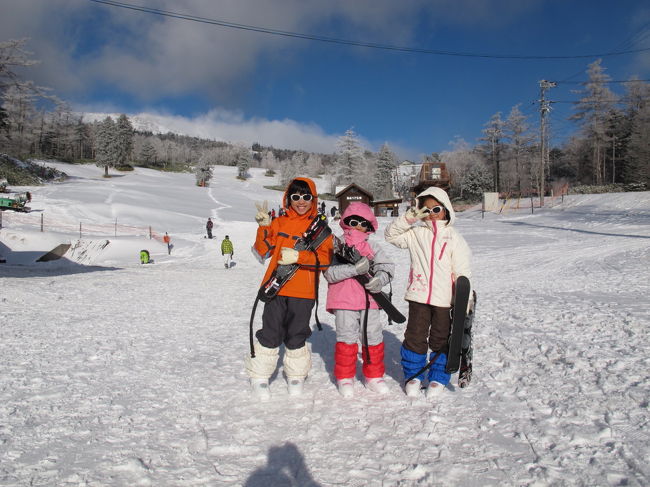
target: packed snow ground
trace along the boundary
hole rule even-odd
[[[479,295],[475,325],[475,376],[467,390],[450,386],[436,403],[405,397],[398,353],[405,325],[385,325],[387,379],[392,391],[381,398],[357,383],[354,399],[342,399],[333,382],[334,319],[322,309],[327,287],[322,280],[320,317],[325,329],[312,334],[313,367],[302,398],[289,398],[281,368],[271,382],[272,401],[260,405],[251,398],[243,368],[251,307],[264,270],[249,251],[255,234],[254,202],[267,199],[277,206],[281,194],[261,187],[271,181],[256,169],[248,183],[235,180],[235,168],[218,168],[211,188],[196,188],[192,176],[139,169],[106,180],[97,167],[55,164],[73,177],[66,182],[33,188],[32,214],[4,214],[0,240],[0,302],[0,485],[70,486],[139,485],[253,486],[570,485],[650,485],[649,370],[650,192],[566,197],[551,208],[484,215],[475,210],[460,214],[458,227],[474,251],[474,285]],[[382,243],[398,265],[393,298],[405,314],[404,290],[408,273],[408,253]],[[124,233],[121,224],[170,234],[175,246],[170,256],[159,240]],[[218,247],[225,233],[234,241],[236,266],[226,271]],[[36,257],[63,242],[73,243],[70,251],[58,262],[35,263]],[[140,248],[149,248],[156,263],[144,266],[137,262]],[[215,219],[215,240],[203,238],[206,217]],[[79,239],[78,224],[97,231]],[[383,231],[390,218],[382,218],[377,240],[383,243]],[[47,224],[40,233],[40,214]]]

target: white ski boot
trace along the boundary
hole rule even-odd
[[[287,379],[288,388],[288,392],[289,396],[298,396],[302,395],[304,387],[304,379],[298,378]]]
[[[268,379],[252,378],[250,381],[253,394],[259,401],[265,402],[270,399],[270,392],[269,388]]]
[[[344,378],[346,379],[341,379],[337,381],[337,386],[340,393],[344,398],[352,398],[354,395],[354,378]]]
[[[379,377],[373,378],[366,379],[366,388],[378,394],[385,394],[389,392],[389,389],[385,381],[384,377]]]
[[[439,396],[443,393],[445,387],[443,384],[433,381],[429,383],[426,392],[426,398],[429,400],[433,399]]]
[[[412,398],[416,398],[420,396],[420,392],[421,382],[419,379],[412,379],[406,384],[405,388],[405,392],[407,396]]]

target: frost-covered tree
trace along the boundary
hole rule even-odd
[[[471,166],[467,172],[462,177],[461,183],[463,190],[463,197],[469,200],[475,200],[480,199],[483,193],[490,191],[494,184],[492,178],[491,172],[483,163],[478,163]]]
[[[30,147],[34,142],[34,127],[33,122],[36,114],[35,105],[36,97],[32,90],[27,90],[15,85],[9,85],[2,94],[2,108],[4,116],[3,124],[4,128],[0,142],[2,143],[1,147],[8,152],[13,152],[19,155],[27,155],[30,151]]]
[[[96,125],[95,136],[95,143],[96,165],[104,168],[104,177],[108,177],[108,171],[109,167],[114,167],[117,159],[115,136],[116,132],[115,127],[115,123],[111,117],[107,116],[104,120],[100,122]]]
[[[576,112],[568,119],[577,121],[581,127],[583,136],[590,141],[592,150],[591,159],[592,181],[596,184],[602,184],[604,180],[605,156],[608,139],[607,134],[608,120],[616,102],[616,96],[608,87],[609,77],[605,72],[605,68],[601,66],[601,59],[589,64],[587,72],[589,80],[583,84],[583,89],[576,92],[582,96],[575,106]]]
[[[194,168],[194,170],[197,186],[203,187],[208,186],[211,180],[213,175],[212,168],[208,162],[204,159],[200,159]]]
[[[304,152],[297,152],[288,160],[281,161],[280,166],[280,184],[285,187],[291,180],[299,176],[304,166],[307,156]]]
[[[346,185],[355,182],[359,183],[359,181],[365,173],[366,167],[365,161],[360,143],[356,134],[352,129],[348,129],[345,134],[338,139],[337,144],[337,155],[335,165],[335,175],[337,183]]]
[[[632,124],[632,128],[628,148],[628,162],[624,171],[624,179],[626,183],[636,183],[645,184],[645,188],[650,188],[650,102],[641,106],[634,118]]]
[[[140,155],[139,157],[141,162],[148,166],[156,165],[157,161],[157,152],[154,146],[151,141],[145,140],[142,144],[140,151]]]
[[[384,143],[380,149],[379,153],[376,158],[376,162],[372,187],[373,194],[376,199],[393,198],[392,175],[397,163],[397,157],[391,150],[388,144]]]
[[[310,153],[305,163],[306,167],[306,172],[309,176],[316,177],[320,175],[322,171],[322,159],[320,155],[312,153]]]
[[[506,181],[506,189],[513,189],[520,193],[524,190],[528,189],[531,171],[533,170],[532,160],[532,156],[535,137],[530,131],[526,116],[520,110],[519,105],[515,105],[511,110],[503,126],[503,134],[504,138],[507,142],[505,158],[506,166],[504,173]]]
[[[483,130],[484,136],[480,140],[487,142],[482,148],[483,153],[486,154],[492,168],[493,173],[494,191],[498,192],[501,191],[500,183],[501,161],[503,150],[503,133],[504,123],[501,117],[501,112],[496,112],[485,125],[487,127]]]
[[[246,180],[249,176],[248,171],[252,164],[252,156],[249,148],[244,146],[238,146],[234,154],[235,158],[234,160],[237,167],[237,178],[239,179]]]
[[[121,114],[117,120],[115,127],[115,133],[114,140],[115,146],[114,150],[115,154],[115,164],[118,166],[126,165],[130,161],[133,148],[134,131],[131,122],[125,114]]]

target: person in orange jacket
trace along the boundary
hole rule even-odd
[[[268,381],[275,371],[279,356],[279,346],[285,345],[283,364],[290,395],[301,395],[303,384],[311,367],[311,354],[305,342],[311,335],[310,320],[316,297],[317,280],[321,270],[325,270],[330,264],[333,252],[333,241],[330,235],[316,251],[298,251],[293,248],[296,241],[309,226],[318,213],[317,194],[314,182],[307,178],[296,178],[290,182],[284,194],[283,201],[285,215],[270,221],[267,202],[257,206],[258,211],[255,218],[259,225],[253,250],[259,255],[261,261],[267,258],[271,259],[261,283],[266,282],[278,265],[299,264],[299,269],[294,275],[279,291],[277,296],[265,304],[262,319],[262,328],[256,332],[255,357],[246,356],[245,366],[254,394],[264,401],[270,397]]]
[[[168,251],[168,255],[172,254],[171,253],[172,246],[170,237],[167,232],[166,232],[164,236],[163,237],[163,242],[167,245]]]

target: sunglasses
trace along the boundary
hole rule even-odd
[[[435,207],[425,209],[425,213],[432,213],[437,214],[443,211],[445,207],[441,206],[433,206]]]
[[[368,221],[362,220],[351,219],[346,222],[348,225],[353,227],[360,226],[364,228],[368,228],[370,225]]]
[[[295,202],[302,200],[306,201],[307,202],[311,201],[314,197],[310,194],[292,194],[291,196],[290,194],[290,199]]]

